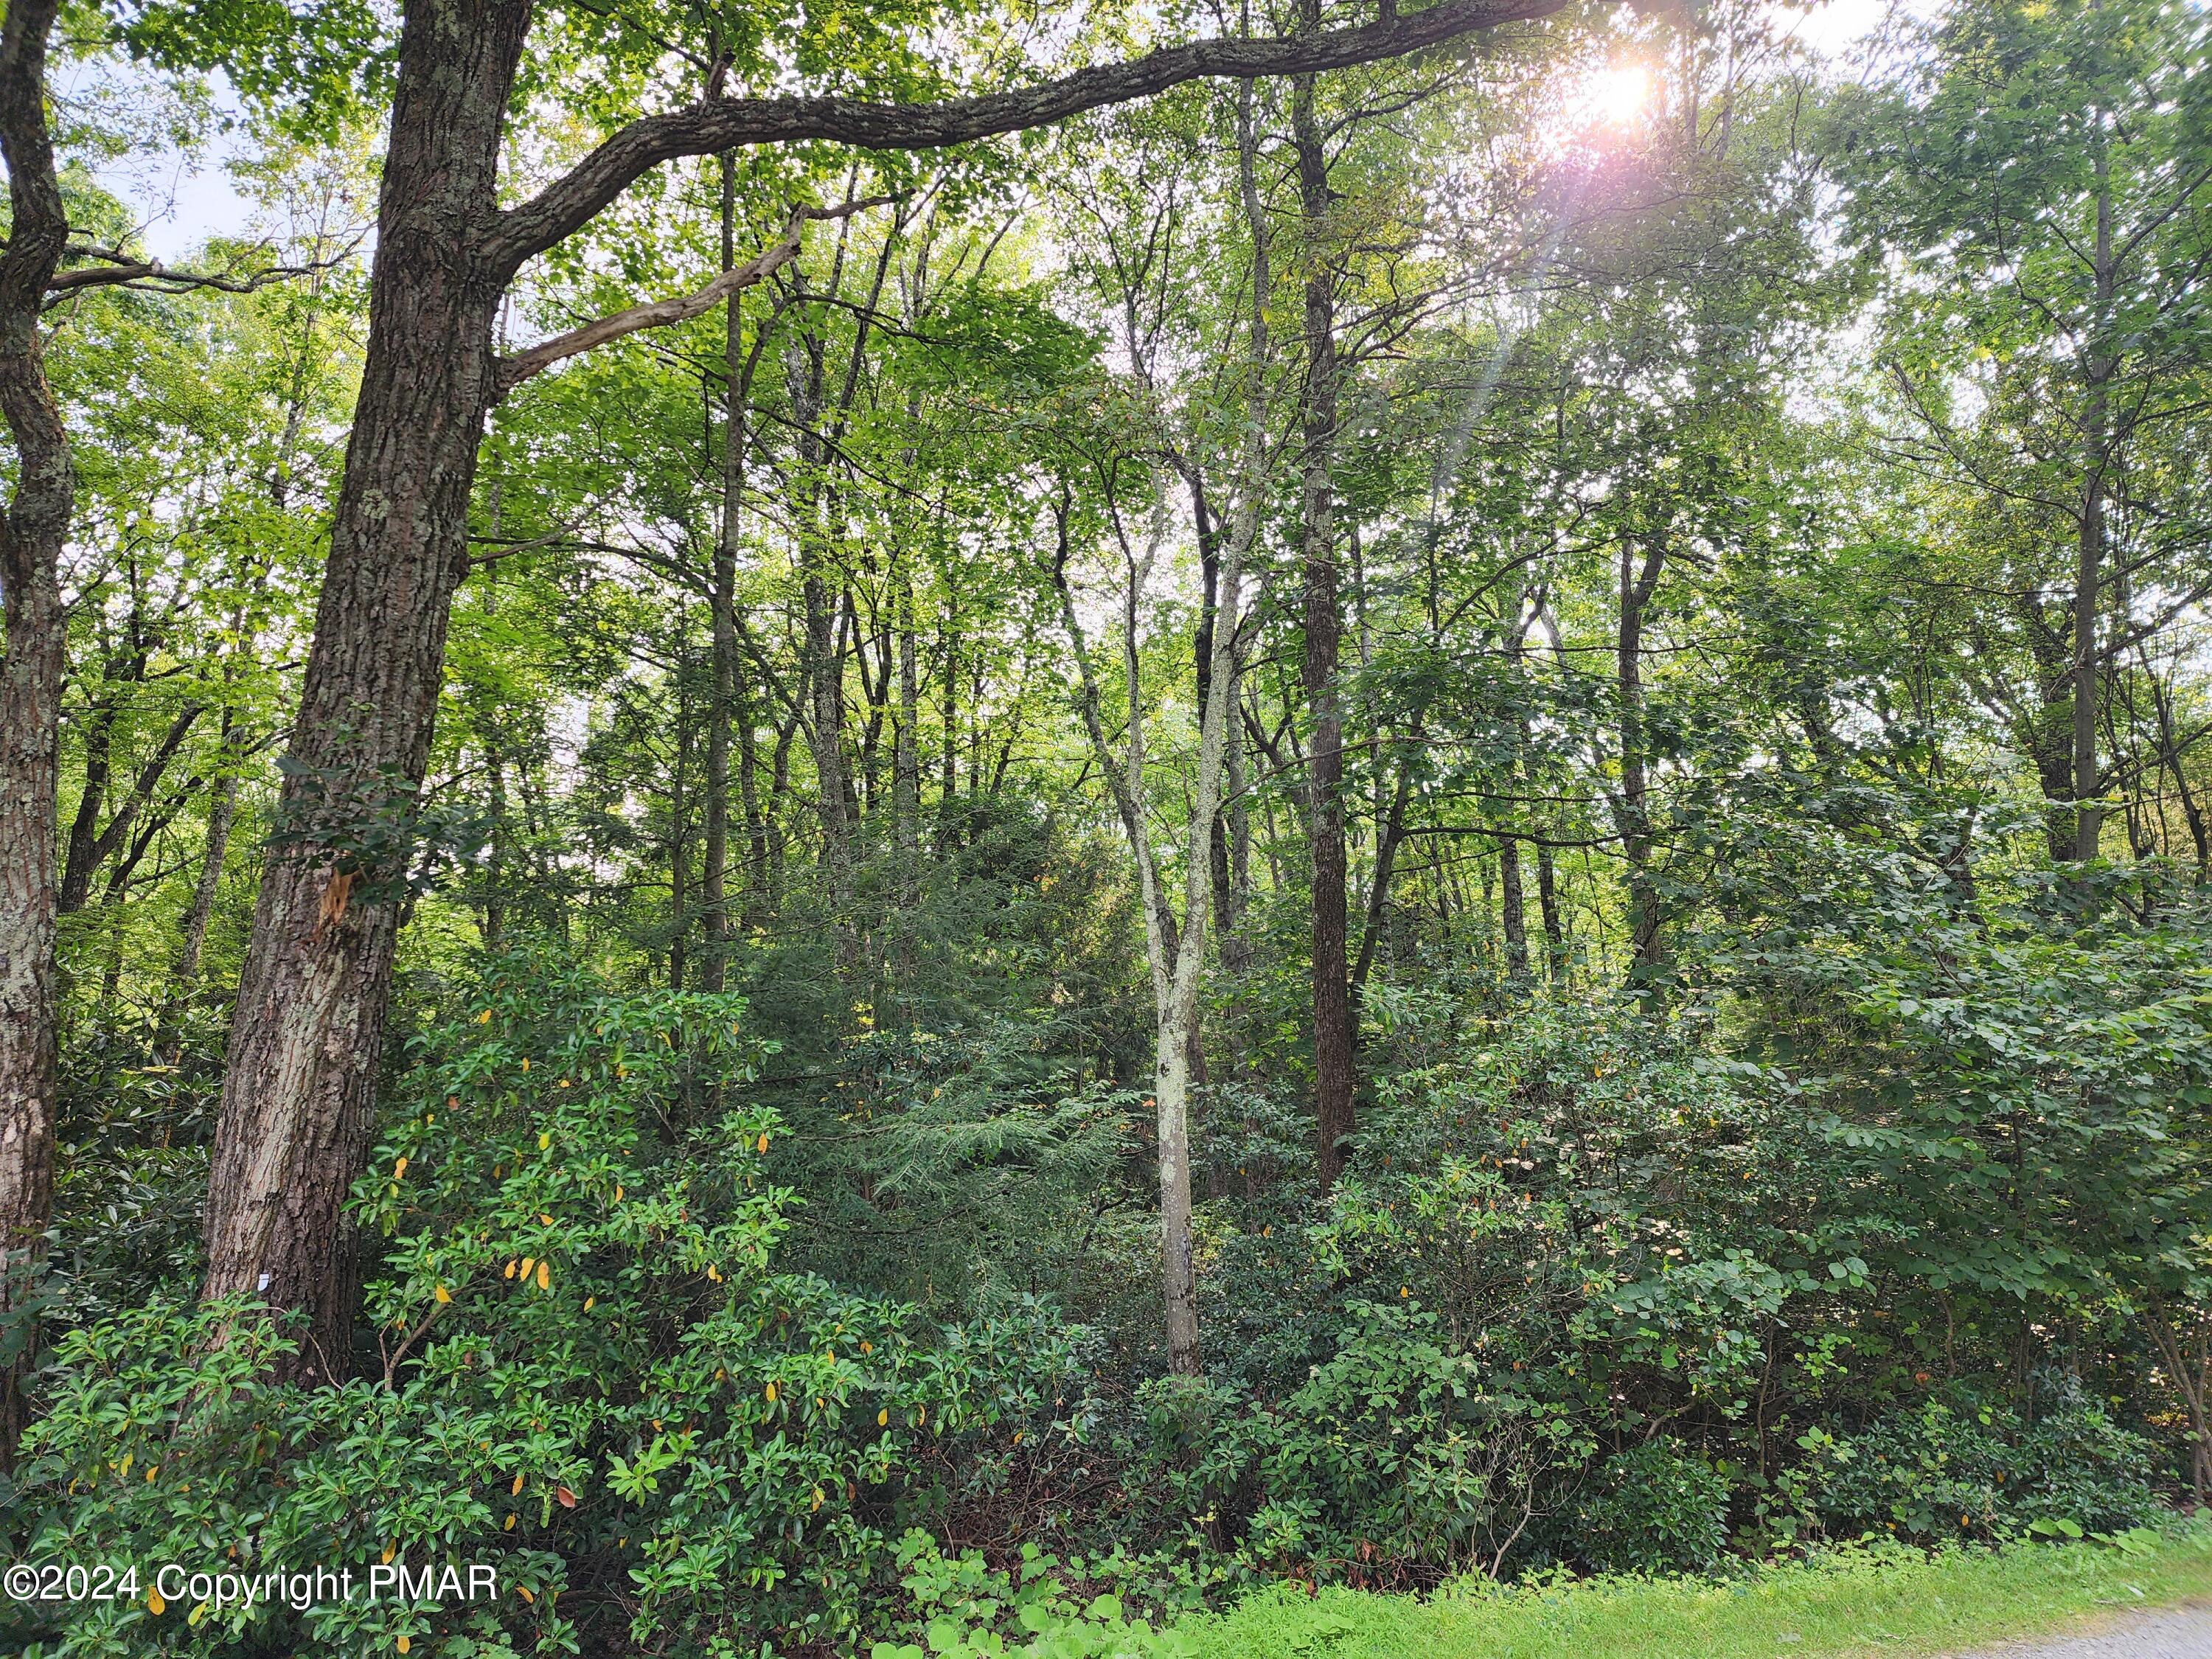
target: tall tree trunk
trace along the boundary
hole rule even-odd
[[[1516,984],[1524,984],[1531,975],[1525,921],[1525,904],[1518,840],[1508,835],[1498,838],[1501,919],[1509,978]]]
[[[177,1000],[189,996],[198,980],[206,935],[218,893],[235,811],[239,780],[228,755],[235,749],[238,728],[226,710],[221,747],[226,754],[224,775],[216,783],[209,800],[200,871],[184,922],[181,944],[173,974]]]
[[[27,1414],[21,1382],[38,1349],[37,1300],[52,1207],[57,1077],[56,868],[59,720],[68,627],[58,569],[73,505],[73,476],[66,434],[44,372],[40,311],[70,233],[46,120],[46,53],[57,9],[53,0],[13,0],[0,27],[0,149],[9,173],[12,221],[0,264],[0,407],[15,449],[15,489],[0,522],[0,614],[5,614],[5,660],[0,660],[0,1469],[11,1469]]]
[[[1550,845],[1540,842],[1536,848],[1539,906],[1547,947],[1547,981],[1554,988],[1565,986],[1568,964],[1567,945],[1558,896],[1554,861]]]
[[[681,634],[686,629],[686,620],[679,616],[679,639],[677,655],[678,702],[676,733],[670,786],[671,825],[669,841],[671,878],[671,907],[668,978],[671,991],[682,991],[686,984],[688,934],[691,918],[692,898],[690,885],[690,847],[687,787],[691,765],[692,726],[689,700],[688,649]]]
[[[720,522],[708,585],[711,633],[711,683],[708,713],[702,888],[703,933],[702,986],[713,993],[723,989],[729,936],[727,884],[730,757],[737,658],[735,610],[736,557],[743,481],[745,414],[741,400],[744,371],[740,299],[732,292],[725,308],[725,395]],[[720,269],[725,273],[736,268],[734,158],[727,150],[719,156]]]
[[[920,781],[919,730],[920,685],[915,608],[911,574],[902,567],[898,575],[896,623],[898,685],[898,714],[894,741],[893,790],[896,847],[900,861],[902,898],[912,903],[916,871],[914,866],[919,847]]]
[[[2107,474],[2111,464],[2109,383],[2118,364],[2105,338],[2116,289],[2108,152],[2100,137],[2094,158],[2097,194],[2093,267],[2097,327],[2087,364],[2087,394],[2083,422],[2084,477],[2077,544],[2073,624],[2072,699],[2072,793],[2076,804],[2073,859],[2087,861],[2098,854],[2102,814],[2090,804],[2099,793],[2097,739],[2100,659],[2098,627],[2105,547]]]
[[[1647,976],[1663,959],[1663,944],[1658,899],[1650,869],[1653,845],[1648,794],[1648,774],[1642,673],[1642,639],[1646,613],[1664,565],[1664,544],[1656,533],[1647,542],[1640,570],[1635,562],[1633,538],[1623,538],[1619,551],[1619,621],[1615,643],[1621,775],[1614,807],[1627,870],[1632,947],[1632,976]]]
[[[823,518],[826,453],[817,426],[823,416],[823,356],[820,339],[801,330],[786,350],[785,367],[799,452],[793,518],[801,578],[807,711],[804,725],[817,772],[823,867],[834,905],[842,894],[851,842],[843,739],[843,674],[839,629],[842,596],[832,589]]]
[[[1326,248],[1331,230],[1328,159],[1316,109],[1313,76],[1299,76],[1292,83],[1292,118],[1304,236],[1304,325],[1306,361],[1301,411],[1303,447],[1301,509],[1304,645],[1302,678],[1312,723],[1308,750],[1308,817],[1311,858],[1311,967],[1316,1078],[1316,1173],[1322,1192],[1330,1190],[1342,1170],[1354,1122],[1353,1024],[1347,958],[1347,848],[1342,797],[1342,730],[1336,680],[1340,634],[1332,474],[1339,379],[1334,330],[1334,272]],[[1308,30],[1318,30],[1317,0],[1305,0],[1301,15]]]
[[[343,1202],[366,1154],[398,922],[398,903],[374,887],[356,903],[355,890],[396,872],[353,868],[345,857],[349,817],[409,810],[427,765],[452,597],[467,569],[467,511],[479,440],[495,386],[491,320],[507,276],[468,234],[498,211],[496,171],[507,100],[532,13],[526,0],[412,0],[404,11],[391,136],[382,174],[368,346],[292,748],[303,769],[288,775],[278,811],[297,837],[269,851],[232,1030],[207,1206],[208,1297],[242,1294],[308,1317],[295,1375],[328,1381],[349,1369],[356,1280],[354,1241]]]

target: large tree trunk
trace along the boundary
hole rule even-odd
[[[1347,958],[1347,848],[1342,798],[1342,730],[1336,679],[1340,635],[1332,471],[1337,415],[1338,370],[1334,330],[1334,271],[1323,249],[1329,234],[1330,193],[1324,139],[1315,112],[1313,80],[1309,76],[1293,82],[1292,112],[1304,225],[1305,370],[1301,415],[1303,441],[1301,505],[1304,647],[1302,678],[1312,722],[1308,750],[1308,817],[1311,853],[1311,967],[1316,1078],[1316,1171],[1321,1189],[1328,1193],[1342,1170],[1354,1123],[1353,1022]],[[1310,27],[1317,27],[1317,10],[1309,4]]]
[[[52,1208],[57,1063],[55,932],[58,737],[67,622],[58,571],[73,505],[73,476],[64,428],[44,373],[40,308],[69,234],[46,115],[46,51],[56,10],[53,0],[13,0],[0,33],[0,149],[9,172],[12,223],[0,263],[0,406],[15,448],[15,489],[0,521],[0,614],[4,614],[5,655],[0,661],[0,1469],[12,1469],[26,1415],[20,1383],[37,1349],[36,1301]]]
[[[522,0],[415,0],[406,8],[390,142],[382,175],[368,342],[292,749],[303,769],[287,776],[279,815],[298,837],[270,850],[233,1025],[206,1212],[207,1297],[243,1294],[308,1317],[296,1375],[325,1380],[343,1375],[350,1364],[356,1265],[344,1200],[367,1151],[398,913],[386,870],[354,869],[346,855],[349,817],[409,810],[428,762],[451,599],[467,568],[467,509],[480,435],[495,387],[491,319],[507,273],[475,254],[472,231],[495,212],[502,118],[532,10]]]

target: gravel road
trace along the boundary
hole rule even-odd
[[[2212,1609],[2185,1608],[2126,1617],[2081,1635],[2058,1638],[2034,1638],[1976,1650],[1960,1659],[2212,1659]]]

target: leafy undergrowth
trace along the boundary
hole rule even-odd
[[[1729,1578],[1612,1579],[1449,1591],[1427,1601],[1333,1589],[1312,1597],[1289,1585],[1249,1600],[1233,1613],[1177,1626],[1176,1650],[1191,1659],[1600,1659],[1609,1655],[1645,1659],[1814,1659],[1814,1656],[1936,1654],[2212,1594],[2212,1528],[2200,1522],[2159,1538],[2141,1532],[2113,1543],[2031,1544],[1925,1553],[1892,1545],[1837,1548],[1802,1561]]]

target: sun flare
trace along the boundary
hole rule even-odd
[[[1624,128],[1632,125],[1643,116],[1652,93],[1652,78],[1649,68],[1638,62],[1596,64],[1571,82],[1564,102],[1565,124],[1570,130],[1583,131],[1603,127]]]

